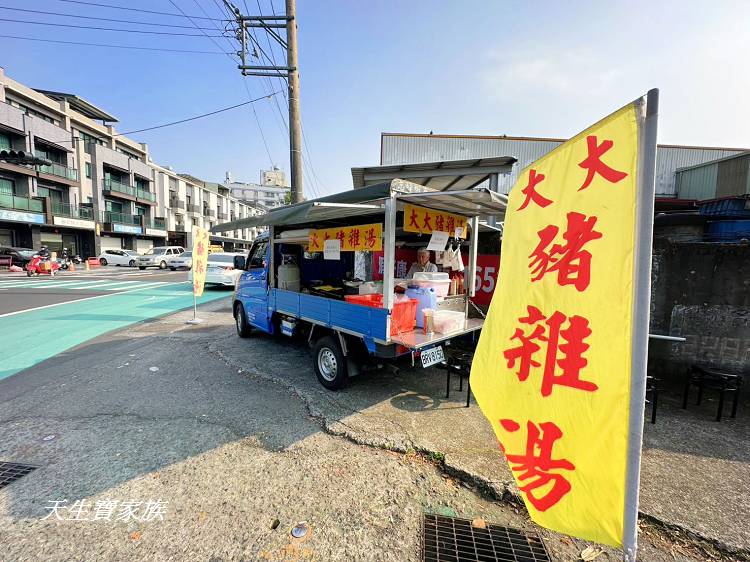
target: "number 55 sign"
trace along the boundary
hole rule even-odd
[[[482,305],[489,305],[496,286],[499,268],[500,259],[499,255],[478,255],[475,280],[475,297],[472,299],[475,304]],[[462,256],[466,265],[468,258],[467,256]]]

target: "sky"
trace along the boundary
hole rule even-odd
[[[301,109],[305,141],[305,195],[311,198],[352,188],[350,167],[379,165],[380,132],[537,136],[568,138],[655,86],[660,89],[659,143],[750,148],[750,74],[748,70],[750,2],[635,1],[631,2],[519,2],[450,0],[297,0]],[[117,131],[131,131],[206,113],[286,89],[281,81],[241,76],[230,55],[160,52],[34,42],[0,37],[6,75],[31,87],[75,93],[118,117]],[[279,94],[269,99],[184,124],[130,135],[135,140],[148,143],[153,161],[210,181],[223,181],[226,170],[239,181],[258,181],[260,170],[275,165],[289,172],[286,100]],[[206,38],[187,18],[117,10],[62,0],[5,0],[0,8],[0,35],[172,49],[213,51],[237,49],[231,38]],[[95,3],[196,16],[225,17],[218,0],[88,0]],[[192,34],[198,37],[105,31],[9,22],[4,19]],[[243,13],[283,13],[283,0],[234,0]],[[22,12],[18,8],[160,24],[140,25]],[[221,22],[193,19],[208,35],[220,35]],[[264,33],[257,38],[268,53],[269,49]],[[277,46],[274,57],[281,63],[284,56]]]

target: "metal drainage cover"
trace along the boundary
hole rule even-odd
[[[426,562],[462,562],[466,561],[499,562],[551,562],[545,547],[540,538],[515,529],[489,524],[484,528],[473,527],[471,520],[425,514],[423,521],[422,559]]]
[[[0,490],[14,481],[28,474],[37,468],[36,466],[6,462],[0,462]]]

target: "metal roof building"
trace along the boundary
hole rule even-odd
[[[524,168],[562,143],[567,139],[522,137],[457,135],[393,133],[382,133],[380,165],[393,166],[509,156],[518,159],[510,174],[499,176],[498,191],[507,194]],[[660,198],[676,198],[675,170],[742,153],[748,149],[667,145],[658,145],[656,168],[656,195]]]

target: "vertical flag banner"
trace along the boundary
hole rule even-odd
[[[614,546],[629,546],[628,532],[635,536],[631,515],[632,460],[635,464],[635,506],[643,417],[643,396],[638,397],[645,379],[645,352],[648,322],[635,306],[643,279],[640,248],[647,229],[647,261],[650,268],[651,223],[653,214],[653,168],[649,189],[639,167],[654,160],[644,157],[643,128],[645,121],[644,97],[617,111],[552,151],[524,170],[509,195],[498,282],[474,358],[471,374],[471,389],[494,430],[532,519],[540,525],[571,535]],[[641,231],[640,213],[648,225]],[[655,154],[655,115],[652,147]]]
[[[207,230],[196,226],[193,230],[192,265],[193,279],[193,292],[196,297],[200,297],[203,293],[204,289],[206,275],[209,244],[209,234]]]

